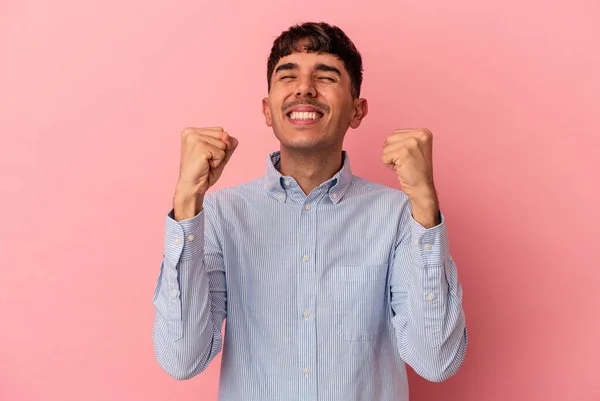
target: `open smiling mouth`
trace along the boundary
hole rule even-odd
[[[305,111],[293,111],[286,114],[291,123],[295,125],[306,125],[313,124],[319,121],[323,116],[322,112],[314,111],[309,112]]]

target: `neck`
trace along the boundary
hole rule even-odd
[[[334,149],[314,150],[301,152],[294,150],[285,149],[281,147],[280,169],[280,173],[294,178],[305,194],[309,194],[315,188],[335,175],[341,169],[343,162],[341,149]]]

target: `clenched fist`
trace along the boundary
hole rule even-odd
[[[186,128],[181,135],[181,146],[180,171],[174,201],[174,214],[177,221],[195,216],[202,208],[203,197],[210,187],[215,184],[221,175],[225,166],[238,145],[238,141],[227,133],[220,127],[211,127],[209,128]]]
[[[398,129],[388,136],[383,146],[383,154],[382,159],[383,163],[396,172],[402,189],[410,198],[413,208],[413,217],[425,227],[432,227],[439,222],[439,215],[438,202],[433,179],[432,145],[433,135],[428,129]]]

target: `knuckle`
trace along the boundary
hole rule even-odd
[[[191,135],[191,134],[195,133],[196,130],[194,128],[190,127],[186,127],[186,128],[182,130],[181,135],[182,137],[186,137]]]
[[[407,139],[407,146],[414,148],[419,146],[419,141],[417,138],[413,137]]]

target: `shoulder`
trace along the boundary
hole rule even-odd
[[[264,194],[263,179],[261,178],[256,178],[256,179],[229,187],[217,189],[209,192],[204,198],[205,204],[209,207],[217,207],[217,205],[223,205],[227,204],[232,205],[237,204],[241,202],[250,201],[255,198]]]
[[[393,188],[383,184],[377,183],[359,176],[353,176],[346,196],[353,197],[370,197],[385,202],[392,202],[395,204],[408,202],[408,197],[404,192],[397,188]]]

